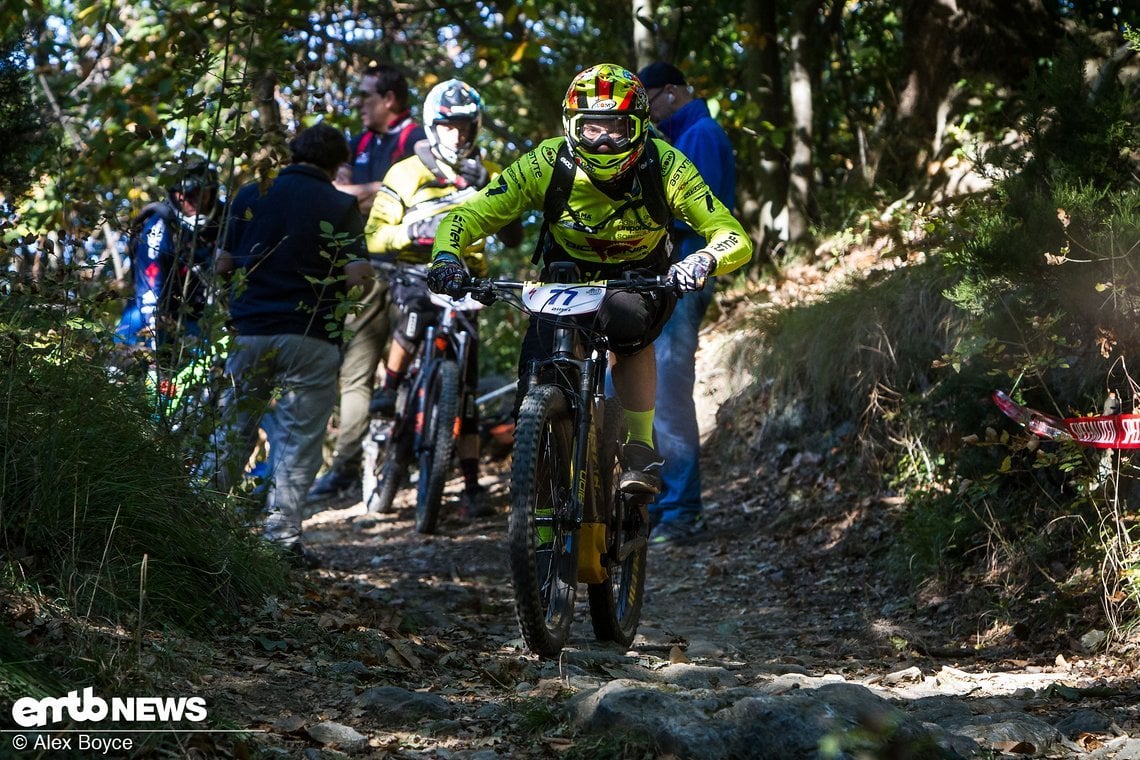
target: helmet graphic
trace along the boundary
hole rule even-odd
[[[423,107],[426,134],[433,153],[445,163],[454,166],[475,152],[475,141],[481,126],[483,107],[482,98],[474,88],[459,79],[451,79],[438,84],[429,91]],[[441,140],[438,128],[442,123],[459,129],[459,140],[457,145],[452,146]]]
[[[563,125],[567,141],[578,165],[592,178],[601,181],[612,180],[634,166],[644,150],[648,121],[649,103],[644,87],[632,72],[616,64],[600,64],[579,72],[569,86],[563,104]]]

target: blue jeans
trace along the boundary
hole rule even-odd
[[[337,374],[340,362],[340,349],[329,341],[298,335],[283,334],[267,336],[237,336],[226,362],[225,374],[229,384],[219,401],[221,423],[213,435],[211,450],[203,459],[201,471],[223,493],[237,483],[256,445],[259,423],[273,402],[272,424],[267,426],[269,443],[266,539],[289,545],[300,538],[306,495],[322,463],[325,430],[337,399]]]
[[[655,446],[665,462],[662,472],[663,491],[649,508],[652,525],[680,520],[692,522],[702,511],[700,467],[700,438],[693,395],[695,380],[695,356],[701,323],[713,296],[714,282],[712,277],[702,291],[686,294],[678,300],[674,310],[662,333],[654,343],[657,370],[656,403],[654,422]]]

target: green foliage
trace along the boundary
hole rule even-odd
[[[1135,387],[1127,366],[1140,347],[1137,325],[1140,281],[1134,254],[1140,242],[1140,192],[1135,188],[1133,155],[1140,144],[1136,123],[1137,106],[1123,89],[1110,85],[1094,94],[1073,59],[1060,58],[1035,82],[1026,99],[1025,144],[1016,150],[992,151],[993,175],[1002,178],[991,195],[966,204],[955,223],[961,233],[942,259],[957,278],[945,294],[970,317],[967,331],[939,364],[952,370],[977,399],[979,381],[1010,392],[1017,401],[1060,417],[1098,413],[1107,389],[1124,390],[1126,412],[1137,402],[1126,391]],[[938,473],[944,489],[931,489],[900,472],[900,487],[911,494],[912,511],[900,550],[916,573],[945,577],[986,567],[982,580],[998,604],[1017,602],[1027,583],[1048,588],[1041,611],[1060,625],[1060,615],[1087,603],[1097,584],[1066,584],[1066,579],[1100,571],[1107,607],[1131,618],[1140,599],[1131,571],[1137,561],[1120,494],[1132,491],[1130,470],[1121,467],[1111,478],[1112,459],[1095,450],[1043,441],[1010,423],[992,408],[985,417],[963,417],[959,428],[966,442]]]
[[[96,321],[83,318],[83,306],[66,301],[66,289],[56,294],[14,292],[0,302],[0,379],[6,403],[0,426],[0,534],[7,563],[7,583],[50,594],[77,618],[110,620],[130,628],[171,626],[200,629],[236,612],[239,605],[283,588],[282,567],[262,544],[212,500],[195,489],[183,465],[176,438],[160,433],[137,385],[108,382],[108,337]]]
[[[0,41],[0,202],[11,202],[22,195],[31,183],[36,165],[46,144],[48,136],[42,115],[32,100],[32,84],[23,39],[18,36],[5,35]]]
[[[789,430],[815,427],[841,420],[868,424],[902,399],[899,394],[928,392],[932,385],[931,364],[962,329],[954,309],[938,295],[949,283],[941,268],[931,263],[857,282],[831,294],[827,300],[799,307],[761,312],[749,327],[758,333],[759,339],[741,348],[740,362],[754,366],[773,381],[767,392],[770,433],[779,434],[786,423]]]
[[[41,698],[53,697],[67,692],[66,685],[37,659],[37,654],[29,644],[6,626],[0,626],[0,695],[9,703],[23,697]]]

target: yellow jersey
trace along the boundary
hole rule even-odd
[[[612,197],[595,185],[581,168],[576,167],[568,200],[558,220],[551,220],[549,229],[555,243],[574,259],[599,264],[630,264],[632,268],[655,252],[670,233],[666,226],[654,221],[642,201],[642,192],[636,180],[622,197]],[[532,209],[543,210],[545,197],[564,138],[549,138],[506,168],[498,177],[447,215],[437,231],[432,254],[448,253],[457,256],[477,241]],[[667,204],[675,217],[684,221],[707,241],[700,251],[711,255],[717,262],[713,273],[722,274],[739,268],[751,258],[753,244],[729,210],[716,198],[690,160],[663,140],[654,140]]]
[[[417,246],[408,234],[408,225],[454,209],[475,196],[478,191],[473,186],[460,187],[453,183],[457,176],[452,167],[442,161],[438,163],[444,182],[415,154],[394,164],[384,177],[381,188],[376,194],[370,214],[365,226],[365,239],[369,253],[386,259],[412,263],[427,263],[431,257],[431,249]],[[484,276],[487,270],[484,255],[484,236],[479,236],[464,246],[464,259],[469,270],[477,276]],[[482,161],[492,184],[500,173],[500,167],[492,161]]]

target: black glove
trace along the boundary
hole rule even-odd
[[[428,271],[427,280],[428,287],[432,292],[446,294],[457,299],[463,295],[465,286],[470,282],[470,278],[465,268],[454,255],[447,253],[437,255]]]
[[[430,248],[433,244],[440,224],[445,214],[438,214],[422,220],[410,223],[407,227],[407,234],[413,245],[426,247]]]
[[[480,158],[468,158],[460,161],[458,168],[459,177],[463,179],[467,186],[473,187],[477,189],[481,189],[489,183],[489,175]]]

